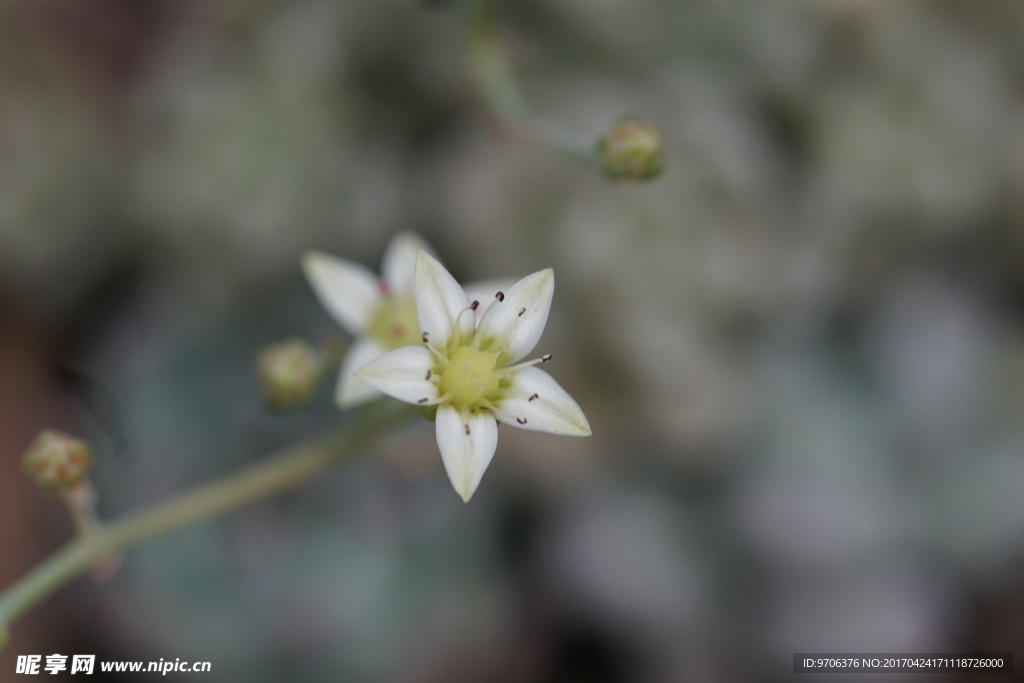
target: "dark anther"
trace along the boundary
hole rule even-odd
[[[419,404],[423,404],[426,403],[429,399],[425,397],[425,398],[420,399],[416,402]]]
[[[529,397],[528,402],[532,402],[534,400],[539,398],[539,394],[535,393]]]
[[[496,293],[496,299],[500,302],[504,301],[505,296],[503,292],[500,291]]]
[[[425,380],[430,380],[430,379],[432,375],[432,371],[428,369],[426,373]]]
[[[520,424],[525,424],[527,423],[527,419],[523,418],[516,418],[516,421]]]
[[[422,339],[423,343],[427,343],[429,339],[429,332],[425,330],[422,334]]]
[[[526,308],[524,307],[519,310],[518,315],[520,317],[526,312]]]
[[[547,362],[551,360],[552,359],[552,355],[550,354],[546,354],[540,358],[542,362]]]
[[[475,300],[471,303],[470,309],[471,307],[471,310],[476,311],[479,306],[479,301]]]
[[[464,427],[465,434],[468,435],[470,434],[470,428],[468,424],[467,423]]]

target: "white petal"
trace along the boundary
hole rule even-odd
[[[491,414],[484,412],[475,414],[463,413],[448,405],[443,405],[438,409],[436,419],[436,437],[443,461],[450,480],[458,494],[467,502],[476,489],[495,452],[497,443],[497,423]]]
[[[414,290],[418,320],[422,331],[427,335],[426,342],[435,348],[443,348],[452,337],[458,324],[458,331],[465,337],[471,336],[474,326],[474,317],[470,312],[460,315],[469,308],[470,303],[461,287],[439,261],[421,249],[418,253],[415,271]]]
[[[439,398],[437,387],[428,379],[433,363],[433,356],[425,346],[405,346],[388,352],[364,366],[355,373],[356,377],[364,379],[384,393],[409,403],[421,405],[430,405],[438,402]]]
[[[480,302],[474,312],[477,322],[481,319],[491,302],[495,300],[496,292],[508,290],[516,281],[508,277],[503,279],[495,279],[470,283],[463,285],[467,297],[471,303],[474,301]]]
[[[347,351],[342,362],[335,398],[335,402],[339,407],[346,408],[360,404],[380,396],[381,392],[368,382],[354,375],[355,371],[386,353],[386,349],[378,344],[366,338],[361,338],[354,341]]]
[[[411,232],[402,232],[395,235],[388,244],[383,257],[381,274],[383,279],[388,285],[392,292],[401,292],[412,288],[418,250],[433,254],[433,250],[427,242],[419,235]]]
[[[548,317],[554,288],[554,273],[549,268],[523,278],[503,293],[502,299],[493,299],[479,324],[479,334],[483,339],[494,338],[498,339],[507,355],[507,363],[513,363],[521,359],[535,347],[542,333]]]
[[[341,326],[354,335],[361,333],[367,324],[373,307],[380,299],[379,282],[372,272],[358,264],[320,252],[307,252],[302,259],[302,266],[308,281],[322,304]]]
[[[535,367],[526,367],[514,373],[508,395],[495,403],[497,419],[507,424],[525,429],[575,436],[587,436],[591,434],[590,426],[580,407],[549,374]]]

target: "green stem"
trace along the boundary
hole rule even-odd
[[[594,145],[586,144],[557,135],[543,128],[533,121],[528,107],[521,93],[510,62],[500,43],[496,17],[497,0],[473,0],[469,10],[467,25],[467,48],[469,65],[476,85],[489,109],[502,124],[523,140],[555,151],[587,164],[599,167],[599,161]]]
[[[359,409],[340,432],[330,437],[284,451],[218,481],[201,485],[176,497],[147,509],[127,515],[70,542],[6,590],[0,597],[0,651],[3,647],[8,626],[31,608],[100,561],[114,553],[169,532],[228,513],[302,483],[336,463],[342,455],[351,454],[365,447],[383,432],[416,414],[407,404],[383,399]]]

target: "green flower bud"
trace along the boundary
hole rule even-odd
[[[306,341],[299,339],[293,339],[267,347],[259,356],[257,362],[258,379],[264,401],[268,408],[276,412],[285,412],[306,405],[312,401],[320,385],[323,375],[323,363],[319,354]]]
[[[68,491],[83,480],[90,464],[91,456],[90,450],[86,443],[70,435],[52,430],[45,430],[37,436],[23,456],[23,471],[40,486],[47,489],[57,491]]]
[[[597,144],[597,150],[603,165],[604,172],[612,179],[647,180],[657,177],[663,171],[663,146],[660,134],[653,125],[637,119],[627,118],[618,122],[609,134],[599,140]]]

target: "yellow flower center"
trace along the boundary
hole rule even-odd
[[[367,331],[368,335],[388,350],[415,344],[422,344],[413,295],[409,294],[393,294],[383,297],[371,313]]]
[[[503,375],[496,368],[499,352],[483,351],[473,347],[462,345],[447,354],[449,365],[440,370],[440,382],[438,386],[441,395],[448,395],[450,403],[456,407],[475,408],[480,404],[482,400],[492,396],[499,390],[499,382]]]

